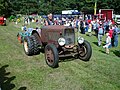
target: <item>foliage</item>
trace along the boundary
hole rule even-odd
[[[94,11],[95,0],[0,0],[0,14],[3,15],[10,16],[8,15],[15,14],[31,14],[35,13],[42,14],[46,14],[50,12],[54,13],[55,14],[61,14],[61,11],[64,10],[71,10],[76,9],[80,11],[85,11],[83,12],[93,14]],[[120,10],[119,12],[120,7],[119,0],[97,0],[97,9],[97,10],[102,9],[114,9],[114,10],[116,14],[120,14]]]

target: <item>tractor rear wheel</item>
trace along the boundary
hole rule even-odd
[[[34,46],[33,39],[31,37],[27,36],[24,38],[23,45],[24,51],[26,55],[31,56],[34,54]]]
[[[39,43],[37,39],[33,34],[31,37],[33,41],[34,45],[33,49],[34,47],[34,55],[40,54],[40,52]]]

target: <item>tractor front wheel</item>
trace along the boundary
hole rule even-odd
[[[58,67],[59,59],[57,48],[56,49],[55,45],[51,44],[47,44],[49,45],[46,45],[45,50],[45,58],[47,65],[53,68],[54,68]]]
[[[78,44],[78,55],[81,60],[85,61],[89,61],[89,59],[90,59],[92,54],[92,50],[91,46],[88,41],[85,40],[83,43],[84,44]]]

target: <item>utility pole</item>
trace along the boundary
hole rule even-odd
[[[94,12],[94,15],[96,15],[97,5],[97,0],[95,0]]]

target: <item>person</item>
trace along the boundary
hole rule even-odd
[[[98,30],[98,46],[101,46],[101,43],[103,35],[103,28],[101,23],[100,26]]]
[[[93,31],[95,32],[95,36],[97,36],[97,25],[96,21],[93,21],[93,25],[92,23],[93,27]]]
[[[109,54],[109,50],[111,43],[111,38],[109,33],[106,33],[106,44],[102,47],[106,49],[106,53]]]
[[[104,19],[103,26],[104,32],[104,36],[107,31],[106,28],[107,27],[107,23]]]
[[[106,20],[106,30],[104,31],[108,32],[109,30],[109,26],[110,28],[109,24],[108,20],[107,22]]]
[[[112,25],[111,25],[108,32],[109,33],[111,38],[113,37],[113,30]]]
[[[48,17],[45,21],[45,26],[50,25],[54,25],[52,13],[51,13],[46,16]]]
[[[89,23],[88,32],[89,36],[92,36],[92,25],[90,21]]]
[[[81,19],[80,24],[80,29],[82,34],[85,34],[85,27],[84,29],[85,24]]]
[[[24,33],[25,36],[31,36],[31,34],[33,30],[33,28],[28,28]]]
[[[26,25],[22,25],[21,29],[23,30],[21,31],[26,31],[27,29]]]
[[[28,17],[24,17],[24,24],[27,25],[28,23]]]
[[[41,38],[41,29],[37,27],[35,29],[39,34]]]
[[[113,30],[113,26],[111,24],[108,32],[111,39],[111,46],[115,46],[112,44],[114,43]]]
[[[84,21],[85,25],[85,32],[88,32],[89,24],[87,20]]]
[[[116,24],[114,30],[113,28],[113,32],[114,42],[113,40],[114,47],[117,47],[118,45],[118,33],[120,33],[120,31],[117,25]]]
[[[79,17],[76,17],[75,22],[75,26],[77,29],[78,32],[78,29]]]

